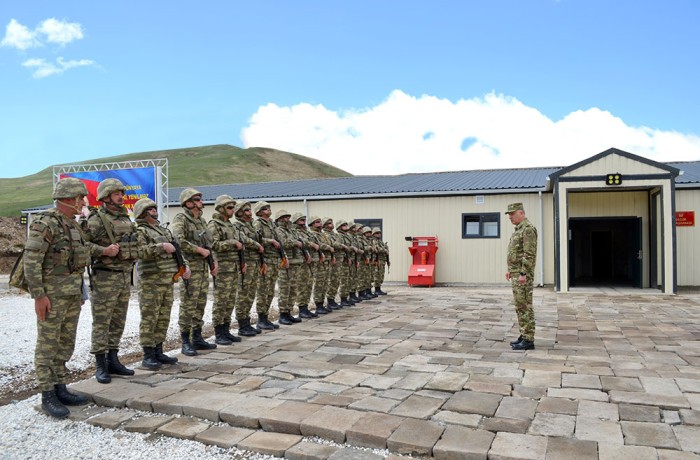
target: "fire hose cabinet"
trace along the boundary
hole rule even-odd
[[[412,245],[408,249],[412,257],[412,264],[409,269],[408,278],[408,283],[409,287],[416,286],[435,286],[435,271],[436,255],[438,248],[438,237],[406,237],[406,241],[411,241]]]

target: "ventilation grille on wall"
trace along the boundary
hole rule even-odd
[[[475,204],[480,205],[485,203],[485,199],[484,195],[478,195],[476,196],[475,197]]]

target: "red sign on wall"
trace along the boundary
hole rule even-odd
[[[695,215],[694,211],[681,211],[676,213],[676,226],[695,226]]]

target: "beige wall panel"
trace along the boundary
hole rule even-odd
[[[696,218],[696,226],[676,227],[677,255],[677,264],[678,286],[700,286],[700,265],[698,262],[700,259],[700,228],[698,228],[700,216],[700,190],[681,190],[676,192],[676,211],[694,211]]]
[[[610,173],[622,173],[624,181],[624,174],[651,174],[666,173],[667,171],[661,169],[620,155],[612,154],[591,163],[581,166],[581,167],[562,175],[562,177],[596,175],[602,175]]]

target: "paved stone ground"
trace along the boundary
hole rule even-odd
[[[91,397],[97,405],[123,409],[103,412],[93,406],[86,411],[76,410],[73,416],[104,427],[169,435],[226,447],[232,446],[289,459],[383,458],[372,451],[352,450],[351,445],[390,450],[392,459],[405,455],[443,459],[674,459],[699,458],[700,448],[700,294],[668,296],[643,292],[579,292],[559,295],[546,288],[534,289],[537,324],[536,350],[514,353],[507,342],[518,335],[508,288],[413,288],[390,286],[390,294],[313,320],[309,320],[189,358],[179,354],[180,363],[155,372],[140,370],[132,378],[116,378],[107,386],[90,379],[71,387]],[[315,437],[335,441],[327,445],[308,441]]]

